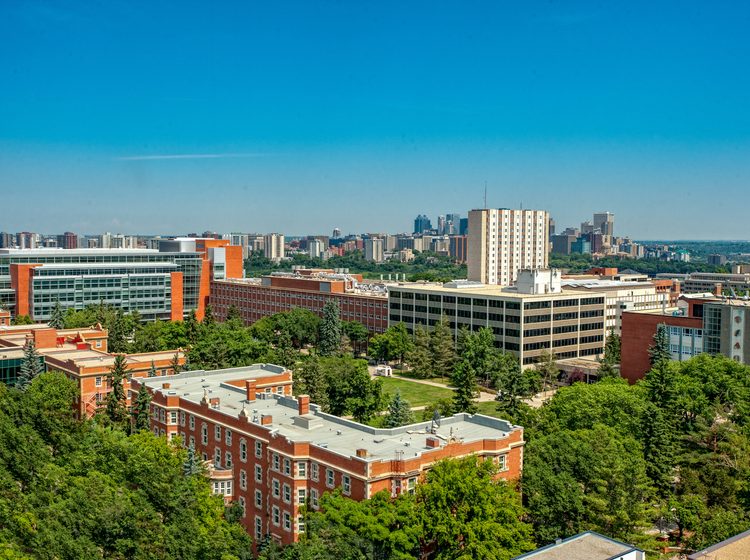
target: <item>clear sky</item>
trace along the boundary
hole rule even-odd
[[[595,210],[616,213],[616,232],[640,238],[749,239],[750,183],[750,2],[388,1],[103,1],[8,0],[0,2],[0,231],[170,233],[210,230],[309,233],[410,230],[416,213],[435,215],[480,207],[486,180],[489,206],[549,209],[560,227],[588,219]]]

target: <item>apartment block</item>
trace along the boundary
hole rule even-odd
[[[193,447],[200,458],[213,464],[209,474],[215,491],[229,501],[237,501],[242,508],[242,523],[257,543],[268,536],[282,545],[294,543],[305,529],[300,509],[304,504],[315,510],[323,493],[339,488],[344,495],[356,500],[366,499],[381,491],[387,491],[393,496],[414,491],[424,472],[440,459],[473,455],[497,462],[502,479],[518,479],[522,469],[523,429],[506,421],[479,415],[460,414],[444,418],[439,422],[424,422],[393,429],[378,429],[324,413],[305,396],[290,397],[291,375],[280,366],[262,364],[233,370],[187,372],[158,379],[134,379],[131,390],[134,394],[143,382],[153,395],[151,425],[154,433],[172,438],[179,435],[184,445]]]
[[[282,260],[285,256],[285,238],[283,234],[273,233],[264,235],[264,256],[269,259],[276,261]]]
[[[299,269],[289,273],[279,272],[257,279],[252,278],[216,280],[211,283],[211,306],[218,319],[225,318],[231,306],[237,307],[245,324],[251,324],[262,318],[298,307],[309,310],[322,316],[324,305],[330,301],[338,303],[343,321],[359,321],[372,333],[384,332],[388,326],[387,309],[388,298],[383,284],[365,282],[360,275],[351,274],[319,269]]]
[[[515,282],[519,271],[523,269],[544,269],[548,267],[549,244],[549,215],[546,211],[538,210],[483,209],[469,211],[468,258],[468,279],[485,284],[508,286]]]
[[[380,238],[371,238],[364,241],[364,256],[366,260],[378,263],[384,261],[384,240]]]
[[[495,346],[517,356],[524,366],[534,364],[544,352],[551,352],[559,359],[602,355],[606,331],[605,326],[605,292],[590,291],[585,293],[562,289],[558,271],[521,271],[516,286],[507,288],[468,281],[454,281],[442,285],[432,284],[402,283],[388,288],[389,324],[394,325],[402,322],[411,333],[420,324],[431,330],[443,317],[448,321],[456,340],[462,327],[475,331],[487,326],[495,333]]]
[[[79,396],[75,402],[76,413],[80,418],[93,416],[105,402],[106,396],[111,390],[107,377],[113,367],[116,355],[108,352],[108,332],[99,325],[80,329],[54,329],[45,324],[0,327],[0,381],[10,385],[15,384],[24,354],[24,348],[29,341],[33,342],[47,371],[61,371],[78,386]],[[159,376],[173,373],[174,359],[180,365],[185,364],[185,355],[181,349],[167,351],[125,355],[125,365],[130,377],[148,377],[153,367]],[[126,390],[130,384],[125,381]]]

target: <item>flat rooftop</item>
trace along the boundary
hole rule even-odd
[[[407,290],[436,293],[459,296],[464,295],[472,295],[488,297],[500,297],[518,299],[546,299],[570,297],[581,297],[581,291],[568,290],[562,289],[562,291],[557,293],[547,293],[535,294],[519,293],[515,287],[507,287],[470,282],[465,284],[458,283],[455,287],[432,283],[403,283],[393,284],[388,286],[389,290]],[[603,292],[599,295],[605,296]]]
[[[72,360],[76,366],[83,367],[99,366],[110,367],[114,366],[115,355],[91,349],[78,349],[71,345],[67,345],[60,348],[45,348],[39,349],[40,353],[48,357],[63,361]],[[151,361],[167,360],[171,360],[179,350],[126,355],[126,363],[133,365],[150,365]]]
[[[620,555],[641,550],[632,546],[609,538],[594,532],[585,532],[566,539],[558,544],[552,544],[514,558],[514,560],[614,560]]]
[[[390,429],[378,429],[322,412],[317,405],[310,404],[310,414],[300,417],[296,399],[277,395],[265,395],[251,402],[247,402],[244,380],[275,376],[286,370],[282,367],[270,364],[257,364],[252,366],[212,371],[190,371],[175,375],[143,379],[147,386],[159,393],[179,397],[193,403],[199,404],[205,396],[219,399],[219,408],[213,411],[236,418],[243,409],[254,424],[260,425],[262,415],[272,415],[272,424],[263,427],[294,442],[305,442],[349,458],[358,449],[366,449],[369,455],[363,460],[374,461],[391,460],[403,453],[403,459],[418,457],[427,449],[426,438],[433,435],[429,432],[431,421]],[[505,438],[511,432],[523,429],[506,421],[477,414],[473,415],[463,413],[442,419],[436,434],[442,446],[452,438],[466,442]],[[163,382],[170,382],[169,389],[162,389]],[[229,382],[242,382],[241,388]]]
[[[595,290],[599,289],[604,290],[636,288],[644,289],[655,288],[654,284],[647,282],[602,279],[570,279],[562,278],[562,286],[574,289],[590,289]]]

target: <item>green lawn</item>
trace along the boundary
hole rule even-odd
[[[383,377],[379,377],[383,384],[384,392],[392,395],[399,389],[402,397],[410,403],[412,407],[423,406],[433,403],[444,398],[451,398],[453,391],[449,389],[430,386],[402,379]]]
[[[494,401],[489,401],[487,402],[480,402],[476,403],[477,407],[477,413],[497,418],[503,419],[507,419],[507,415],[497,411],[497,407],[498,403]]]

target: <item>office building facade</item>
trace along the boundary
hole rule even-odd
[[[593,292],[584,294],[570,291],[545,292],[544,281],[540,284],[529,271],[521,275],[521,280],[528,275],[529,279],[524,291],[533,293],[522,293],[516,288],[502,288],[475,283],[456,281],[441,285],[423,285],[407,283],[390,286],[388,291],[389,325],[403,323],[411,333],[419,324],[431,330],[443,317],[447,320],[456,341],[462,328],[475,331],[486,326],[493,331],[496,347],[514,354],[524,366],[533,365],[545,351],[554,354],[557,359],[602,356],[605,339],[605,294]]]

